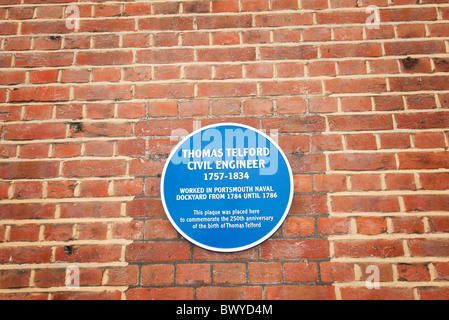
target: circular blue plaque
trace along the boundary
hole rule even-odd
[[[235,252],[245,250],[260,244],[274,234],[282,224],[288,213],[292,202],[294,186],[291,168],[285,155],[276,143],[264,133],[245,125],[230,123],[225,123],[204,127],[194,132],[182,140],[172,151],[164,167],[161,183],[161,195],[164,208],[169,220],[178,232],[189,241],[205,249],[220,252]]]

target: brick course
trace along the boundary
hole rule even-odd
[[[346,1],[323,0],[125,1],[71,1],[0,0],[0,239],[0,299],[444,299],[449,293],[449,31],[449,3],[440,0]],[[201,126],[221,122],[238,122],[269,131],[278,130],[279,143],[292,165],[296,185],[292,208],[284,224],[273,237],[257,247],[238,253],[213,253],[190,244],[173,229],[161,206],[159,182],[165,160],[177,141],[172,135],[184,135]],[[72,291],[65,287],[65,267],[75,264],[80,268],[80,290]],[[78,31],[66,27],[66,7],[77,4],[81,16]],[[378,5],[381,21],[379,29],[368,28],[366,7],[370,4]],[[369,265],[380,269],[380,290],[365,288]]]

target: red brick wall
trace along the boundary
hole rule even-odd
[[[292,0],[138,1],[0,0],[0,299],[61,299],[84,298],[109,299],[372,299],[381,298],[418,299],[449,298],[449,18],[448,0]],[[283,226],[269,241],[242,253],[222,254],[202,250],[181,238],[167,220],[160,201],[159,186],[162,167],[175,141],[170,135],[220,121],[244,123],[259,129],[278,130],[280,146],[288,155],[295,177],[295,195],[291,211]],[[65,286],[66,267],[74,265],[80,269],[80,289],[71,290]],[[370,5],[378,6],[381,23],[378,29],[372,24],[375,12],[365,10]],[[80,10],[79,30],[74,29],[74,11],[65,10],[73,4]],[[380,289],[367,289],[365,279],[370,283],[378,270]]]

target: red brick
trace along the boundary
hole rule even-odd
[[[193,17],[152,17],[150,18],[142,18],[138,20],[138,29],[141,30],[193,30]]]
[[[117,239],[127,239],[138,240],[143,238],[143,222],[134,220],[130,223],[114,223],[112,226],[112,238]]]
[[[126,164],[124,160],[74,160],[65,162],[63,166],[63,176],[70,177],[84,177],[103,176],[107,176],[124,175],[126,168]]]
[[[241,1],[242,5],[242,11],[267,11],[268,9],[268,0],[261,0],[263,1],[257,0],[243,0]]]
[[[328,2],[324,0],[302,0],[301,3],[303,9],[327,9],[328,7]]]
[[[108,229],[108,225],[102,222],[94,222],[92,223],[79,225],[78,230],[78,239],[83,240],[105,240],[107,236]]]
[[[413,174],[405,173],[392,173],[390,174],[386,174],[385,176],[385,180],[387,189],[392,190],[416,190],[416,188],[415,179]]]
[[[369,92],[378,93],[386,91],[386,80],[381,78],[372,78],[361,81],[358,79],[335,78],[337,79],[333,79],[325,80],[325,88],[327,93],[362,93]]]
[[[277,129],[281,133],[295,133],[316,132],[325,131],[325,121],[324,117],[318,116],[309,116],[299,117],[295,117],[279,118],[266,118],[262,120],[262,125],[264,129],[268,130],[273,129]]]
[[[320,154],[309,154],[303,155],[293,154],[289,154],[287,157],[290,163],[293,173],[314,172],[321,172],[326,170],[326,161],[324,155]]]
[[[296,46],[285,46],[265,47],[261,47],[260,50],[261,60],[282,60],[303,59],[312,59],[317,57],[317,51],[316,47],[312,46],[304,45],[300,45]]]
[[[285,221],[282,227],[283,232],[284,236],[288,237],[299,236],[309,236],[314,234],[315,228],[314,223],[314,219],[308,218],[289,217]]]
[[[165,220],[150,220],[145,223],[145,238],[148,239],[176,239],[177,237],[177,233],[169,221]]]
[[[192,132],[193,128],[193,120],[152,120],[150,121],[142,121],[138,122],[135,126],[135,132],[136,136],[151,136],[155,135],[170,136],[174,130],[183,129],[188,132]]]
[[[55,205],[53,204],[39,204],[22,203],[18,204],[9,204],[1,205],[0,207],[2,214],[0,217],[0,219],[12,219],[16,220],[31,219],[43,219],[50,218],[54,217]]]
[[[130,180],[115,180],[113,185],[114,195],[120,195],[118,196],[127,195],[138,195],[143,193],[144,186],[143,184],[143,180],[138,178]]]
[[[23,161],[21,162],[4,162],[0,163],[0,176],[4,179],[38,179],[54,177],[58,177],[59,166],[59,162],[55,161]]]
[[[448,90],[449,86],[448,76],[434,76],[430,77],[424,76],[422,77],[395,77],[389,78],[389,80],[391,91],[397,91],[401,92],[410,91],[439,90]]]
[[[435,287],[426,287],[424,288],[419,288],[418,291],[421,300],[445,300],[449,299],[449,291],[447,288]]]
[[[313,25],[313,19],[312,15],[308,14],[300,13],[285,13],[281,14],[260,14],[256,15],[256,27],[283,27],[292,26]]]
[[[127,19],[120,18],[112,19],[97,19],[93,20],[86,20],[80,23],[80,27],[79,32],[113,32],[130,31],[134,31],[135,27],[135,23],[134,19],[125,18]]]
[[[398,114],[394,116],[397,122],[399,129],[418,129],[441,128],[449,126],[449,113],[445,112],[430,112],[428,113],[420,113]]]
[[[246,28],[250,27],[252,22],[252,17],[248,13],[244,15],[233,15],[199,16],[197,18],[197,24],[199,29],[215,29],[236,28]]]
[[[56,123],[34,124],[16,124],[6,125],[5,130],[5,139],[12,140],[24,140],[47,139],[52,139],[65,138],[66,134],[66,125],[62,123]]]
[[[434,239],[417,238],[413,239],[409,239],[408,242],[410,249],[411,255],[414,257],[426,256],[447,257],[449,254],[449,244],[447,239]]]
[[[362,153],[348,153],[344,154],[333,154],[329,155],[330,166],[332,170],[348,170],[355,171],[378,170],[387,170],[396,169],[396,163],[395,158],[393,154],[383,153],[370,154]]]
[[[364,134],[356,134],[346,135],[346,145],[348,150],[375,150],[377,149],[377,145],[376,138],[374,134],[368,133]]]
[[[407,211],[445,211],[449,210],[449,195],[412,195],[410,196],[404,196],[405,207]]]
[[[301,41],[301,30],[295,29],[297,30],[275,30],[273,33],[273,38],[274,42],[284,42],[297,43]]]
[[[402,152],[398,154],[399,161],[400,165],[400,169],[430,169],[449,168],[449,152],[429,152],[428,153],[422,152]]]
[[[279,140],[278,143],[281,148],[284,152],[290,153],[299,152],[304,152],[309,151],[309,137],[305,135],[297,135],[299,136],[293,135],[295,136],[279,136]]]
[[[104,290],[103,292],[77,292],[67,293],[65,292],[55,293],[52,297],[53,300],[120,300],[122,292],[117,290],[115,291],[108,291]]]
[[[334,36],[335,40],[343,41],[352,40],[352,41],[357,40],[363,40],[363,28],[361,27],[337,27],[339,28],[334,28]]]
[[[412,138],[414,142],[416,148],[445,148],[446,146],[445,140],[444,133],[440,132],[420,132],[412,134]]]
[[[409,57],[408,58],[402,59],[400,61],[400,67],[402,72],[405,73],[427,73],[432,72],[432,68],[431,66],[430,59],[428,58],[412,59]]]
[[[194,297],[194,288],[190,288],[182,287],[179,288],[173,287],[169,288],[141,288],[131,289],[127,291],[126,296],[127,300],[192,300]]]
[[[121,253],[122,249],[122,245],[89,245],[87,246],[83,246],[57,247],[55,254],[55,261],[62,262],[115,262],[120,260]]]
[[[351,225],[350,227],[350,222],[348,218],[318,218],[318,233],[321,234],[329,235],[340,234],[348,234],[350,231]]]
[[[294,78],[299,77],[304,75],[305,69],[304,63],[296,62],[283,62],[281,63],[276,63],[275,66],[277,77],[282,78]]]
[[[17,88],[13,89],[10,93],[10,101],[15,102],[40,101],[60,101],[69,100],[69,96],[70,88],[66,87],[50,86],[43,86],[39,87],[27,87]]]
[[[194,93],[194,88],[193,84],[185,83],[175,84],[154,84],[140,85],[136,85],[135,90],[135,94],[134,98],[141,99],[146,99],[169,98],[189,98],[193,97]]]
[[[0,73],[0,84],[5,85],[11,85],[23,83],[25,82],[25,77],[26,73],[22,71],[4,71]],[[31,80],[33,79],[30,75]]]
[[[375,240],[350,240],[335,241],[334,243],[335,257],[377,257],[382,258],[395,257],[399,257],[404,254],[403,250],[402,241],[398,240],[392,240],[379,239]]]
[[[245,66],[246,73],[246,77],[251,78],[272,78],[273,76],[274,71],[273,66],[272,64],[262,63],[258,63],[254,64],[250,64]]]
[[[447,59],[437,58],[435,59],[433,59],[435,66],[435,71],[440,72],[445,72],[449,71],[449,62]]]
[[[266,260],[277,259],[303,259],[301,258],[314,259],[327,258],[329,255],[329,244],[327,240],[309,239],[305,240],[269,240],[263,243],[260,248],[261,252],[260,254],[262,259]]]
[[[165,163],[165,159],[144,159],[146,160],[139,159],[135,159],[130,161],[129,170],[131,175],[139,176],[148,175],[161,175]]]
[[[83,197],[103,197],[108,196],[109,181],[105,180],[89,180],[87,181],[82,181],[80,184],[80,196]]]
[[[61,218],[89,217],[119,217],[121,210],[121,204],[118,202],[102,202],[91,202],[69,203],[62,203],[60,206],[60,214]]]
[[[437,279],[442,280],[447,280],[449,276],[449,263],[445,262],[438,262],[434,264],[437,276]]]
[[[190,245],[186,243],[174,243],[135,243],[131,244],[126,247],[126,260],[129,261],[175,261],[190,260]]]
[[[393,231],[396,233],[409,233],[407,234],[416,233],[423,233],[424,231],[424,227],[423,223],[422,218],[418,217],[396,217],[392,218],[393,227]]]
[[[153,199],[137,199],[127,204],[127,216],[134,217],[161,217],[165,216],[165,215],[161,200]]]
[[[316,175],[314,176],[315,186],[315,190],[318,192],[331,192],[346,191],[347,189],[347,180],[345,175],[331,175],[325,174],[327,175]]]
[[[164,117],[177,116],[178,112],[178,105],[177,101],[168,101],[164,102],[150,102],[148,105],[148,112],[150,117]]]
[[[336,300],[334,288],[331,286],[271,286],[266,288],[266,292],[265,292],[267,301],[268,300]]]
[[[393,288],[383,287],[377,290],[371,290],[364,287],[346,287],[341,289],[341,295],[343,300],[414,300],[414,296],[413,292],[411,288]]]
[[[330,262],[322,262],[320,265],[322,281],[328,282],[332,282],[336,281],[341,282],[347,281],[351,281],[355,280],[355,275],[354,266],[348,263]]]
[[[183,101],[179,103],[179,105],[180,113],[181,117],[186,117],[205,116],[209,114],[209,108],[210,102],[207,100],[197,100],[193,101]]]
[[[428,266],[424,264],[415,264],[411,265],[403,264],[399,264],[397,265],[398,275],[398,280],[401,281],[430,281],[430,274]]]
[[[32,246],[22,246],[18,247],[6,247],[0,248],[0,262],[3,264],[14,264],[37,263],[49,263],[51,258],[52,253],[51,252],[52,250],[50,246],[40,246],[36,247]]]
[[[30,279],[31,272],[32,271],[24,269],[20,269],[22,270],[4,270],[0,271],[0,288],[4,289],[19,288],[23,288],[28,287]]]
[[[114,268],[108,269],[108,285],[130,285],[137,284],[138,270],[138,266],[132,265],[130,265],[124,268]]]
[[[292,203],[290,214],[310,214],[310,213],[314,214],[327,213],[327,200],[326,196],[316,195],[305,195],[301,196],[297,195],[299,196],[294,196]]]
[[[420,173],[420,181],[423,189],[426,190],[444,190],[449,189],[449,173]]]
[[[138,118],[145,117],[146,113],[146,104],[142,102],[141,103],[137,102],[130,102],[128,103],[122,103],[118,104],[117,109],[117,117],[120,118]]]
[[[131,91],[131,85],[111,85],[87,85],[76,87],[74,89],[74,100],[118,100],[131,99],[132,96]]]
[[[357,218],[356,219],[357,233],[362,234],[366,234],[371,235],[385,233],[387,230],[387,222],[385,218],[381,217],[359,217]]]
[[[331,40],[331,30],[330,28],[318,27],[313,28],[312,26],[312,28],[304,29],[303,32],[303,37],[304,41],[327,41]]]
[[[67,241],[73,238],[73,226],[69,224],[63,224],[59,225],[47,225],[45,226],[44,235],[44,239],[47,241]]]
[[[85,143],[85,155],[88,156],[111,156],[113,155],[114,143],[110,141],[89,141]]]
[[[256,263],[249,263],[249,283],[277,283],[281,282],[282,275],[281,264],[277,262],[269,263],[260,263],[254,262]]]
[[[335,151],[342,150],[343,148],[342,136],[338,135],[312,135],[311,139],[312,145],[312,150],[315,151]]]
[[[198,83],[198,97],[219,97],[246,96],[255,95],[257,90],[256,83],[248,82],[216,82],[212,83]]]
[[[354,12],[342,11],[334,12],[317,12],[316,17],[318,24],[342,24],[365,23],[367,18],[366,12],[362,11]],[[331,7],[335,7],[334,6],[331,2]],[[335,3],[340,3],[336,1],[332,1]],[[350,1],[355,2],[354,0]]]
[[[16,67],[55,67],[70,66],[73,61],[73,53],[69,52],[26,52],[22,53],[16,53],[16,57],[15,64]]]
[[[375,107],[377,111],[403,110],[404,108],[404,102],[401,96],[382,96],[378,97],[374,97]]]
[[[355,111],[353,112],[362,111],[371,111],[372,109],[371,98],[369,97],[344,97],[340,99],[342,108],[342,111],[350,111],[348,112]]]
[[[336,75],[335,63],[332,61],[317,61],[315,62],[309,62],[307,65],[308,75],[311,76],[322,76],[326,75],[329,76]]]
[[[262,297],[262,287],[210,287],[204,286],[197,289],[197,298],[200,300],[260,300]]]
[[[23,225],[15,225],[11,226],[10,235],[9,241],[13,241],[11,242],[18,241],[38,241],[39,239],[39,232],[40,228],[39,225],[35,224],[27,224]]]
[[[192,62],[194,57],[192,49],[159,49],[155,50],[141,50],[137,52],[137,63],[156,64],[168,64],[184,62]]]
[[[284,278],[285,282],[312,282],[318,280],[317,267],[316,263],[305,263],[299,262],[301,263],[284,263]]]
[[[391,196],[338,196],[332,197],[332,205],[333,211],[338,212],[396,212],[400,211],[399,204],[397,197]]]
[[[438,41],[403,41],[399,42],[391,42],[385,43],[385,49],[386,55],[403,55],[420,54],[441,53],[445,52],[445,48],[443,43]]]
[[[213,264],[213,282],[223,284],[231,284],[246,283],[246,266],[241,263],[228,263],[224,264]]]
[[[14,191],[13,198],[20,199],[42,198],[42,182],[38,181],[28,181],[26,182],[18,182],[14,183]]]
[[[393,129],[393,121],[391,115],[332,115],[329,118],[329,123],[331,131],[357,131],[380,130],[384,130]]]
[[[188,284],[203,285],[211,282],[211,275],[210,268],[211,268],[209,264],[178,264],[176,272],[176,282],[179,284]]]
[[[121,70],[118,68],[103,68],[99,69],[94,69],[92,73],[93,75],[93,81],[94,81],[103,82],[101,81],[110,82],[116,82],[120,81],[121,75]]]
[[[141,273],[141,285],[166,285],[174,283],[174,267],[171,265],[143,265]]]
[[[382,48],[380,43],[361,43],[357,44],[344,44],[324,45],[321,47],[322,57],[325,58],[331,58],[354,57],[377,57],[382,56]]]
[[[205,79],[211,79],[212,75],[212,67],[210,66],[187,66],[184,68],[185,78],[188,79],[192,79],[196,80]]]
[[[21,158],[32,159],[43,158],[47,158],[49,153],[49,149],[50,145],[46,144],[31,144],[27,145],[22,145],[20,149],[20,156]]]
[[[59,157],[63,158],[67,158],[81,155],[81,143],[58,143],[53,145],[53,157],[59,158]]]
[[[394,132],[392,133],[381,133],[378,135],[380,140],[381,148],[384,149],[406,149],[411,147],[410,135],[407,133]]]

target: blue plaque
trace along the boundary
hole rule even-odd
[[[282,224],[288,213],[292,202],[294,186],[291,168],[285,155],[275,142],[262,132],[241,124],[226,123],[209,126],[199,129],[182,140],[172,151],[164,167],[161,183],[161,196],[165,211],[171,223],[181,235],[191,242],[205,249],[220,252],[235,252],[245,250],[260,244],[274,234]]]

